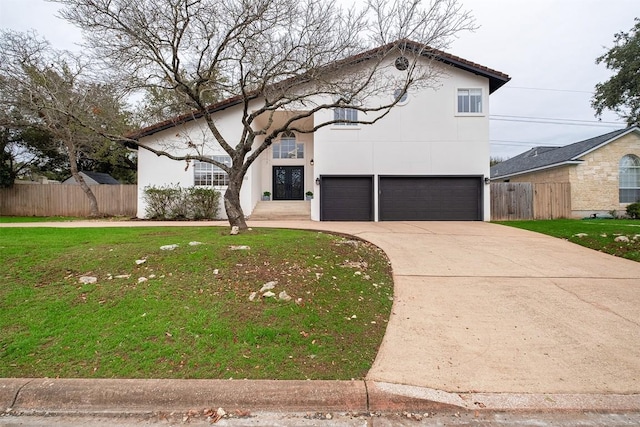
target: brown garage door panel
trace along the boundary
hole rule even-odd
[[[321,207],[321,221],[373,221],[373,176],[321,176],[321,195],[320,199]]]
[[[380,220],[482,220],[482,180],[478,177],[381,177],[379,182],[380,192]]]

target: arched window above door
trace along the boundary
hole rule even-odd
[[[272,144],[273,159],[304,159],[304,143],[297,142],[294,132],[287,131],[281,134],[280,140]]]

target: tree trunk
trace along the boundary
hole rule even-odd
[[[228,187],[224,195],[224,201],[225,209],[229,222],[231,226],[238,226],[240,230],[244,230],[248,229],[240,202],[240,191],[242,184],[242,176],[231,176],[230,174]]]
[[[67,150],[69,155],[70,167],[71,172],[76,181],[83,191],[89,200],[90,213],[90,217],[96,217],[100,216],[97,199],[91,189],[86,183],[83,177],[79,173],[77,165],[77,159],[76,154],[74,148],[72,144],[67,144]]]

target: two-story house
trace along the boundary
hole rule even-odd
[[[434,87],[400,94],[395,91],[378,96],[403,97],[386,117],[371,125],[336,124],[318,129],[313,133],[284,132],[250,167],[245,177],[240,195],[243,211],[249,219],[265,190],[273,195],[271,203],[294,200],[304,203],[306,192],[315,194],[310,202],[310,219],[318,221],[345,220],[368,221],[409,220],[489,220],[489,95],[510,80],[505,74],[444,52],[431,50],[429,56],[430,66],[439,67],[439,80]],[[184,164],[140,149],[138,161],[139,217],[144,217],[145,207],[142,192],[145,187],[178,184],[182,186],[212,186],[224,192],[228,177],[221,169],[207,163],[195,162],[187,169]],[[206,138],[203,119],[186,116],[182,119],[164,122],[141,130],[137,137],[141,144],[157,148],[174,147],[180,139]],[[211,106],[217,126],[226,135],[240,134],[243,104],[232,98]],[[341,117],[348,121],[356,121],[358,112],[347,107],[317,112],[298,125],[312,128],[316,123]],[[214,144],[208,154],[223,162],[230,163],[230,157],[222,148]],[[395,60],[397,67],[392,72],[403,73],[402,60]],[[283,111],[275,120],[285,120],[289,112]]]

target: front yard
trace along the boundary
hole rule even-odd
[[[568,240],[574,243],[617,256],[640,262],[640,220],[602,219],[575,220],[569,219],[558,219],[556,220],[514,221],[505,221],[497,223],[537,232]]]
[[[326,233],[291,230],[261,229],[230,237],[227,228],[154,228],[0,228],[0,257],[4,263],[0,278],[0,377],[165,378],[338,379],[364,378],[373,361],[383,337],[391,308],[393,287],[389,262],[381,250],[369,244]]]

